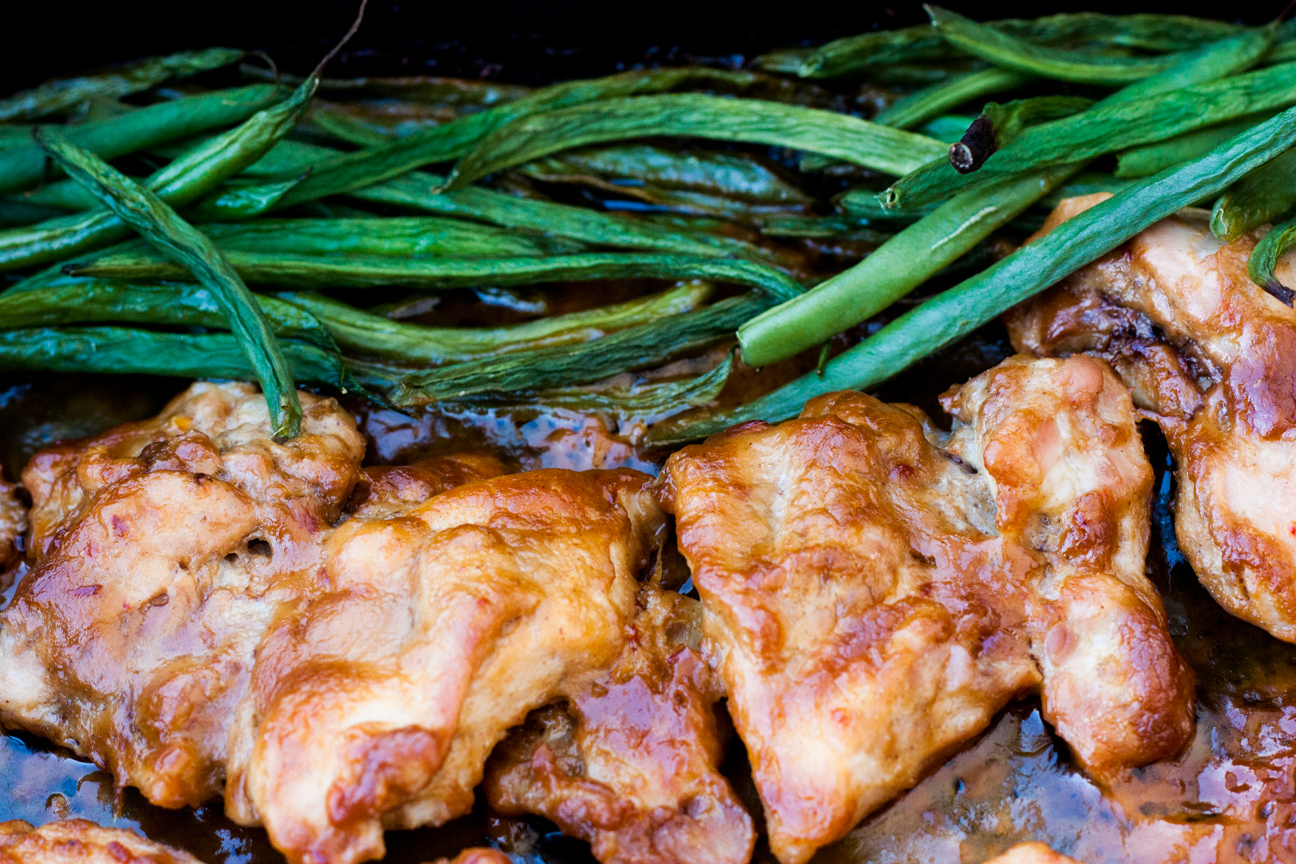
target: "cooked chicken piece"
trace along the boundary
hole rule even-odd
[[[1044,843],[1030,842],[1019,844],[990,860],[984,864],[1079,864],[1074,859],[1057,853]]]
[[[348,504],[347,510],[352,515],[367,518],[381,518],[402,515],[435,495],[461,485],[502,475],[507,471],[498,458],[487,454],[466,453],[423,458],[409,465],[384,465],[365,468]]]
[[[496,850],[481,848],[465,849],[453,859],[440,858],[435,864],[512,864],[511,859],[506,855]]]
[[[1164,431],[1177,464],[1176,531],[1181,549],[1205,586],[1225,609],[1289,642],[1296,642],[1296,517],[1290,512],[1296,485],[1296,312],[1249,281],[1246,262],[1262,231],[1225,245],[1213,237],[1204,218],[1187,211],[1157,224],[1007,316],[1011,334],[1018,349],[1040,356],[1089,352],[1109,360],[1132,390],[1136,404],[1150,413]],[[1103,199],[1103,195],[1064,201],[1050,218],[1046,230]],[[1296,280],[1296,255],[1282,260],[1276,274],[1287,285]]]
[[[37,828],[22,820],[0,822],[0,862],[7,864],[136,864],[199,864],[198,860],[186,852],[148,840],[129,830],[103,827],[85,820],[71,819],[49,823]]]
[[[0,624],[0,715],[4,722],[50,738],[112,772],[119,786],[136,785],[150,801],[165,806],[196,805],[221,793],[230,720],[245,689],[258,642],[283,601],[323,589],[321,541],[356,481],[364,445],[350,418],[332,401],[303,394],[303,435],[283,445],[272,442],[264,399],[253,386],[197,384],[173,401],[157,419],[121,426],[98,437],[40,452],[22,475],[31,497],[33,571],[21,583]]]
[[[383,856],[383,829],[442,823],[469,811],[490,750],[531,711],[583,686],[622,654],[635,613],[638,573],[655,547],[664,521],[645,486],[651,478],[630,470],[577,472],[550,470],[494,478],[444,492],[397,519],[352,518],[329,538],[325,550],[328,592],[279,619],[260,646],[249,699],[242,705],[232,735],[226,810],[240,823],[265,825],[272,841],[292,862],[355,862]]]
[[[578,690],[568,692],[568,705],[545,708],[497,748],[488,766],[484,790],[493,808],[511,814],[536,813],[558,824],[565,833],[590,841],[594,856],[604,864],[747,864],[756,838],[751,820],[718,770],[723,750],[714,706],[724,694],[695,647],[702,609],[696,601],[647,583],[640,592],[640,608],[629,643],[617,664]]]
[[[944,437],[914,407],[886,405],[857,392],[832,393],[808,403],[801,418],[777,425],[747,423],[669,457],[658,498],[676,516],[679,541],[704,603],[703,650],[725,683],[736,728],[747,747],[775,855],[786,864],[798,864],[916,781],[945,755],[979,732],[1010,699],[1042,689],[1045,714],[1089,769],[1101,776],[1177,753],[1193,735],[1193,682],[1167,634],[1161,602],[1142,573],[1148,540],[1151,471],[1141,448],[1129,395],[1105,364],[1084,357],[1063,361],[1009,360],[944,397],[956,429]]]
[[[28,526],[27,508],[17,497],[17,485],[0,481],[0,571],[6,570],[18,563],[22,554],[23,535]]]

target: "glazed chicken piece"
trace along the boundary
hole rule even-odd
[[[381,518],[402,515],[436,495],[455,487],[505,474],[506,470],[498,458],[488,454],[464,453],[423,458],[408,465],[386,465],[365,467],[346,507],[347,514],[365,518]]]
[[[440,858],[435,864],[512,864],[511,859],[497,850],[481,848],[465,849],[453,859]]]
[[[656,547],[664,519],[646,487],[651,478],[630,470],[577,472],[550,470],[494,478],[449,490],[398,518],[351,518],[327,540],[325,577],[331,591],[279,618],[260,646],[249,698],[241,707],[231,739],[227,812],[239,823],[265,825],[274,844],[293,862],[355,862],[383,856],[383,829],[439,824],[469,811],[490,750],[531,711],[583,686],[622,654],[636,612],[637,574]]]
[[[199,864],[198,860],[186,852],[148,840],[129,830],[103,827],[85,820],[71,819],[49,823],[37,828],[22,820],[0,822],[0,862],[7,864]]]
[[[355,484],[364,445],[350,418],[332,401],[302,393],[303,435],[283,445],[272,442],[264,399],[254,386],[195,384],[154,419],[118,427],[98,437],[46,450],[33,457],[22,478],[33,499],[31,514],[33,567],[0,620],[0,715],[5,722],[51,739],[111,770],[119,786],[136,785],[151,802],[170,807],[198,804],[221,793],[231,717],[246,688],[257,644],[280,604],[322,588],[322,538]]]
[[[1075,860],[1052,850],[1048,845],[1036,842],[1018,844],[1007,851],[984,863],[987,864],[1079,864]]]
[[[594,856],[603,864],[747,864],[756,838],[751,820],[718,770],[724,748],[714,707],[724,694],[697,650],[701,612],[699,602],[649,583],[643,585],[632,637],[618,663],[579,690],[569,692],[567,705],[545,707],[497,748],[488,766],[484,790],[493,808],[508,814],[538,814],[558,824],[565,833],[590,841]]]
[[[7,570],[17,564],[21,558],[23,537],[28,525],[27,508],[18,498],[16,484],[9,484],[0,479],[0,572]]]
[[[1225,245],[1212,236],[1205,217],[1188,210],[1155,225],[1008,316],[1011,337],[1018,349],[1041,357],[1086,352],[1108,359],[1131,389],[1135,402],[1162,427],[1178,467],[1175,518],[1179,545],[1204,585],[1226,610],[1284,640],[1296,643],[1296,517],[1290,510],[1296,495],[1296,312],[1249,281],[1246,262],[1262,231]],[[1104,199],[1105,195],[1064,201],[1049,219],[1044,231]],[[1296,284],[1296,255],[1282,259],[1276,274],[1284,284]]]
[[[1039,691],[1046,716],[1088,769],[1100,777],[1178,753],[1193,734],[1193,681],[1170,641],[1160,600],[1144,576],[1152,474],[1142,450],[1128,393],[1104,363],[1085,357],[1046,362],[1017,357],[987,372],[943,399],[957,424],[948,437],[931,428],[917,408],[887,405],[855,392],[831,393],[808,403],[801,418],[776,425],[746,423],[669,457],[658,498],[676,516],[679,542],[704,603],[703,650],[725,683],[735,726],[748,751],[775,855],[785,864],[798,864],[915,782],[934,764],[984,728],[1009,699]]]

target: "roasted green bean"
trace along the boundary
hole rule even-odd
[[[1215,236],[1229,243],[1246,233],[1278,217],[1296,205],[1296,149],[1278,156],[1241,179],[1222,194],[1213,206],[1210,225]]]
[[[991,68],[969,72],[931,86],[896,101],[873,117],[873,122],[902,129],[911,129],[939,117],[948,111],[974,99],[1023,87],[1033,81],[1033,77],[1010,70]]]
[[[1279,259],[1296,248],[1296,215],[1273,226],[1272,230],[1261,239],[1252,252],[1248,261],[1248,275],[1253,282],[1288,307],[1292,307],[1296,292],[1276,278],[1276,270]]]

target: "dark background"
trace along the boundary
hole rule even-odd
[[[537,84],[571,76],[608,74],[630,65],[712,58],[733,62],[776,47],[815,43],[877,28],[901,26],[926,21],[920,2],[860,2],[856,0],[791,0],[783,3],[731,0],[547,0],[403,0],[371,0],[365,23],[347,51],[329,70],[334,76],[368,74],[431,74],[489,78],[514,83]],[[31,86],[51,77],[153,54],[217,45],[265,50],[287,71],[306,72],[350,24],[359,0],[2,0],[0,8],[0,94]],[[947,0],[947,6],[979,20],[1076,11],[1192,13],[1192,4],[1154,0],[978,3]],[[1249,1],[1201,8],[1204,14],[1258,23],[1279,13],[1286,0]]]

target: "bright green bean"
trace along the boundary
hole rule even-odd
[[[865,389],[895,375],[927,355],[955,341],[1114,248],[1147,227],[1187,205],[1215,193],[1296,143],[1296,109],[1292,109],[1242,134],[1202,159],[1173,168],[1140,182],[1067,221],[1048,234],[973,277],[900,316],[865,341],[828,362],[820,375],[812,373],[737,409],[668,428],[659,427],[649,433],[649,444],[660,445],[678,443],[715,433],[735,423],[756,419],[779,421],[795,415],[809,398],[843,388]]]
[[[231,330],[243,348],[262,386],[275,435],[291,438],[300,433],[301,409],[290,368],[263,312],[238,275],[209,240],[182,219],[152,191],[132,181],[95,156],[52,131],[37,132],[37,141],[69,175],[97,193],[108,208],[145,238],[154,247],[189,272],[217,298]]]
[[[164,142],[189,137],[211,128],[238,123],[282,98],[281,90],[265,85],[254,85],[234,90],[218,91],[151,105],[113,119],[67,127],[66,132],[73,143],[105,159],[111,159]],[[0,193],[19,191],[39,183],[45,175],[46,158],[43,150],[33,143],[0,150]]]
[[[1256,245],[1248,260],[1248,275],[1253,282],[1288,307],[1292,307],[1296,292],[1277,279],[1276,270],[1279,260],[1296,247],[1296,216],[1274,225],[1271,231]]]
[[[1150,175],[1176,164],[1198,158],[1248,128],[1273,116],[1273,112],[1264,112],[1258,115],[1251,115],[1229,122],[1188,133],[1169,140],[1137,148],[1118,154],[1115,175],[1120,178],[1133,178]]]
[[[431,258],[416,260],[370,256],[328,257],[231,251],[224,257],[242,277],[253,283],[288,288],[356,288],[399,286],[432,289],[449,289],[485,285],[500,286],[625,278],[704,279],[763,288],[782,301],[801,294],[799,287],[781,272],[751,261],[685,256],[624,253],[592,253],[543,257],[503,258]],[[68,274],[137,281],[185,279],[183,267],[155,255],[128,253],[112,255],[67,267]]]
[[[404,323],[362,311],[324,296],[307,292],[286,292],[279,298],[308,312],[326,326],[339,345],[363,354],[406,363],[437,365],[543,347],[580,344],[619,331],[695,310],[709,297],[710,289],[706,283],[689,282],[655,295],[597,309],[547,317],[524,323],[487,328],[448,327],[438,328]]]
[[[948,111],[974,99],[1023,87],[1035,80],[1031,76],[999,68],[990,68],[966,73],[914,93],[893,103],[872,118],[875,123],[902,129],[912,129],[944,114]]]
[[[1212,208],[1211,229],[1216,237],[1226,242],[1230,242],[1274,219],[1296,206],[1296,149],[1277,157],[1241,179],[1221,195]]]
[[[0,100],[0,122],[37,118],[69,110],[89,100],[106,97],[119,97],[146,90],[171,78],[185,77],[231,64],[243,58],[245,51],[226,48],[212,48],[145,59],[95,75],[51,81],[40,86]]]
[[[448,181],[449,188],[464,187],[483,176],[563,150],[586,145],[656,135],[676,135],[790,147],[820,153],[886,173],[902,175],[945,152],[945,145],[919,135],[874,124],[846,114],[752,99],[733,99],[697,94],[618,98],[529,116],[501,128],[481,140],[457,164]]]
[[[1043,176],[1030,174],[1000,182],[992,188],[977,187],[954,197],[928,216],[904,229],[852,268],[744,324],[738,332],[744,363],[761,367],[795,355],[876,314],[962,256],[986,236],[1016,218],[1036,200],[1077,173],[1079,166],[1062,166]]]

